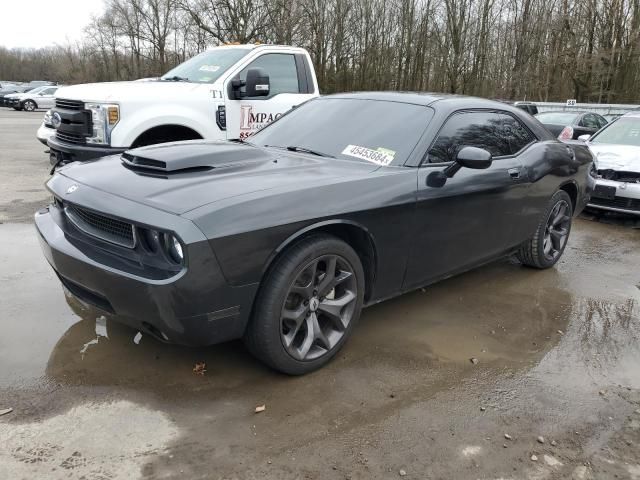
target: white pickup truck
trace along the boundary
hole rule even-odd
[[[179,65],[160,78],[142,81],[84,84],[60,88],[56,94],[55,106],[51,113],[51,121],[57,132],[49,138],[50,160],[53,165],[86,160],[121,152],[129,148],[166,142],[193,139],[243,139],[292,108],[320,94],[311,58],[306,50],[289,46],[259,45],[226,45],[212,48]]]

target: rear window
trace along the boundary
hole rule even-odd
[[[579,114],[574,113],[560,112],[548,112],[546,113],[541,113],[535,116],[541,123],[546,124],[551,124],[570,125],[574,123]]]

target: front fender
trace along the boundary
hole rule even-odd
[[[137,108],[121,106],[121,120],[114,128],[111,134],[111,147],[129,148],[140,135],[152,128],[167,125],[179,125],[192,129],[203,138],[212,140],[224,138],[224,133],[216,126],[214,107],[212,103],[211,109],[193,108],[187,106],[163,105],[155,105]]]

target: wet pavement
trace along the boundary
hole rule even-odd
[[[366,309],[353,336],[332,364],[311,375],[291,379],[273,372],[251,358],[239,342],[199,349],[165,345],[120,324],[67,296],[41,254],[35,231],[28,216],[5,202],[5,222],[0,227],[0,409],[11,406],[15,411],[0,417],[0,479],[118,479],[122,478],[255,479],[348,479],[392,478],[467,479],[640,479],[640,231],[622,221],[576,220],[567,251],[556,268],[538,272],[505,260]],[[43,161],[17,186],[39,181],[47,162],[37,144],[30,147]],[[11,169],[9,156],[0,153],[0,171]],[[205,375],[192,373],[196,362],[206,362]],[[46,192],[25,202],[46,202]],[[254,407],[265,404],[266,411],[256,414]]]

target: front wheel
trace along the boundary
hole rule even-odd
[[[34,101],[30,100],[28,100],[23,103],[23,108],[25,111],[32,112],[36,110],[37,106]]]
[[[573,212],[571,199],[565,191],[560,190],[554,194],[533,236],[521,246],[516,255],[520,262],[528,266],[542,269],[551,267],[559,260],[563,253],[568,240],[571,228]]]
[[[291,375],[300,375],[318,369],[331,360],[345,343],[360,315],[364,296],[364,273],[359,257],[349,245],[334,236],[319,234],[304,239],[283,253],[268,274],[256,301],[252,318],[245,334],[245,344],[254,355],[276,370]]]

